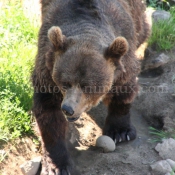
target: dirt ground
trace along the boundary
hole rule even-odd
[[[28,137],[13,141],[13,143],[4,144],[0,144],[0,150],[3,150],[4,152],[4,158],[0,163],[0,175],[21,175],[22,173],[19,167],[22,164],[26,161],[38,156],[40,156],[40,153],[37,146],[33,143],[32,138],[26,138]]]
[[[156,161],[160,159],[158,155],[154,149],[155,145],[156,144],[150,143],[152,137],[149,135],[148,126],[144,119],[137,112],[133,107],[131,112],[132,116],[132,120],[137,129],[137,136],[136,140],[126,143],[122,143],[117,145],[115,151],[111,153],[103,153],[101,149],[98,149],[94,147],[87,148],[87,150],[78,151],[76,156],[78,168],[82,175],[149,175],[150,172],[149,165]],[[99,105],[97,109],[95,109],[91,112],[91,116],[93,113],[93,118],[99,115],[98,111],[101,111],[104,115],[105,111],[105,107],[103,105]]]
[[[149,134],[148,126],[144,119],[137,112],[133,107],[131,112],[133,123],[137,129],[137,138],[133,141],[126,143],[122,143],[117,145],[115,151],[110,153],[105,153],[100,149],[95,147],[94,145],[97,137],[101,135],[101,130],[100,128],[103,123],[106,113],[106,109],[101,103],[97,108],[93,109],[89,114],[84,114],[81,118],[75,125],[78,133],[84,130],[84,132],[80,134],[80,136],[76,138],[72,141],[76,147],[75,149],[71,149],[71,153],[73,157],[76,167],[80,171],[82,175],[151,175],[149,165],[156,161],[160,160],[160,158],[154,149],[155,146],[156,145],[150,142],[152,137]],[[23,138],[22,140],[18,140],[16,144],[10,144],[6,145],[4,149],[8,154],[8,156],[5,160],[0,166],[1,171],[0,174],[3,175],[18,175],[22,174],[19,166],[26,161],[30,159],[40,155],[40,153],[35,145],[30,138]],[[92,116],[93,120],[89,117]],[[76,139],[77,143],[75,143]]]

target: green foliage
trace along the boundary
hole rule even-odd
[[[161,7],[157,6],[157,0],[149,0],[148,5],[148,7],[156,8],[160,8]]]
[[[1,42],[0,43],[0,140],[7,140],[18,137],[25,133],[32,133],[31,124],[31,117],[30,112],[32,100],[32,91],[30,81],[30,74],[36,52],[36,46],[37,30],[29,21],[24,15],[19,3],[14,3],[7,5],[0,10],[0,38]]]
[[[160,142],[164,139],[172,138],[175,139],[175,130],[169,131],[158,130],[152,127],[149,127],[149,130],[150,134],[154,136],[154,138],[150,140],[153,142]]]
[[[148,8],[149,7],[151,7],[155,9],[162,10],[171,10],[169,9],[175,5],[175,2],[172,0],[146,0]]]
[[[175,169],[174,167],[171,173],[170,171],[170,175],[175,175],[174,169]]]
[[[160,21],[153,23],[152,30],[152,34],[149,40],[149,45],[154,46],[157,50],[161,51],[162,50],[169,50],[173,48],[175,44],[175,8],[172,8],[170,11],[171,15],[170,19],[166,20]]]

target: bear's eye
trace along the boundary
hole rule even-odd
[[[63,90],[64,89],[68,89],[71,88],[71,84],[68,82],[63,82],[62,85]]]

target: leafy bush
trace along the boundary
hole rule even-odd
[[[170,10],[171,7],[175,5],[175,4],[174,0],[146,0],[148,6],[156,9],[169,10]]]
[[[9,4],[2,8],[0,12],[0,40],[1,38],[0,47],[0,140],[6,140],[18,137],[25,133],[32,133],[31,124],[31,117],[30,112],[32,101],[32,91],[30,81],[30,74],[32,66],[36,52],[36,46],[37,30],[29,21],[24,15],[19,3],[15,3],[13,4]]]

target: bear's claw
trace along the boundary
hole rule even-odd
[[[53,167],[51,163],[50,166],[46,167],[43,167],[42,165],[42,170],[41,175],[71,175],[70,170],[69,172],[70,167],[68,166],[64,168],[60,169],[62,168]]]
[[[108,131],[104,132],[104,135],[106,135],[110,137],[114,140],[115,144],[126,141],[134,140],[136,137],[136,130],[134,126],[130,126],[130,128],[128,129],[120,129],[119,131],[117,130],[108,129]]]
[[[58,175],[71,175],[69,170],[67,168],[62,170],[61,170],[60,174],[59,172]]]
[[[71,175],[70,171],[66,168],[66,169],[59,170],[57,167],[56,169],[52,169],[47,172],[42,172],[41,175]]]
[[[127,135],[127,140],[130,141],[130,137],[131,136]]]

